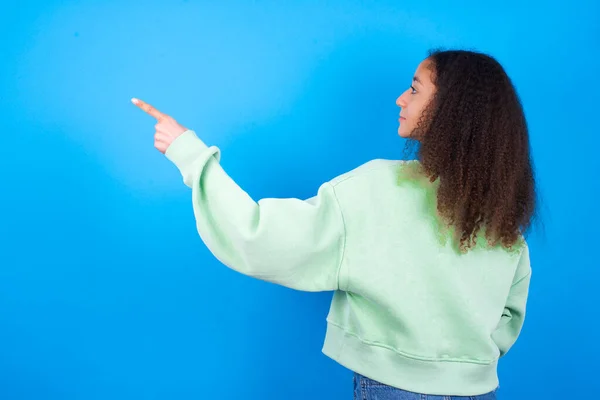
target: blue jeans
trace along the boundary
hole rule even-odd
[[[453,396],[427,395],[406,391],[392,387],[355,373],[354,376],[354,400],[470,400],[496,400],[496,390],[486,394],[475,396]]]

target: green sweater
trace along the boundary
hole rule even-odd
[[[323,353],[347,368],[388,385],[419,393],[449,395],[478,395],[495,389],[498,385],[497,362],[514,343],[522,328],[531,273],[528,246],[523,238],[519,247],[510,251],[497,247],[478,246],[466,253],[458,252],[435,215],[435,185],[429,186],[417,180],[399,178],[403,169],[413,162],[382,160],[371,161],[322,185],[315,196],[307,200],[267,198],[255,202],[220,166],[220,150],[201,141],[192,130],[188,130],[171,144],[165,154],[181,172],[184,183],[191,188],[193,210],[199,235],[214,256],[229,268],[252,277],[301,291],[333,291]]]

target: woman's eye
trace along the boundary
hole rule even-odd
[[[416,89],[412,86],[410,87],[411,89],[411,94],[415,94],[416,93]]]

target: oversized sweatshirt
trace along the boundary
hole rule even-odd
[[[529,249],[524,239],[512,249],[487,245],[482,237],[478,245],[466,252],[458,251],[450,231],[445,229],[435,211],[436,185],[403,177],[403,169],[411,168],[416,161],[372,160],[321,185],[315,195],[309,199],[273,198],[253,199],[221,168],[219,148],[205,144],[191,129],[174,140],[164,155],[180,170],[184,182],[191,190],[191,203],[199,236],[215,257],[224,265],[247,276],[302,291],[333,291],[333,297],[327,320],[327,329],[322,352],[343,366],[380,382],[414,392],[445,395],[477,395],[494,390],[498,385],[497,362],[511,348],[522,330],[531,274]]]

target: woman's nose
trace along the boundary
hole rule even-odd
[[[396,101],[397,106],[402,108],[406,107],[407,104],[405,98],[405,93],[404,93],[398,97]]]

